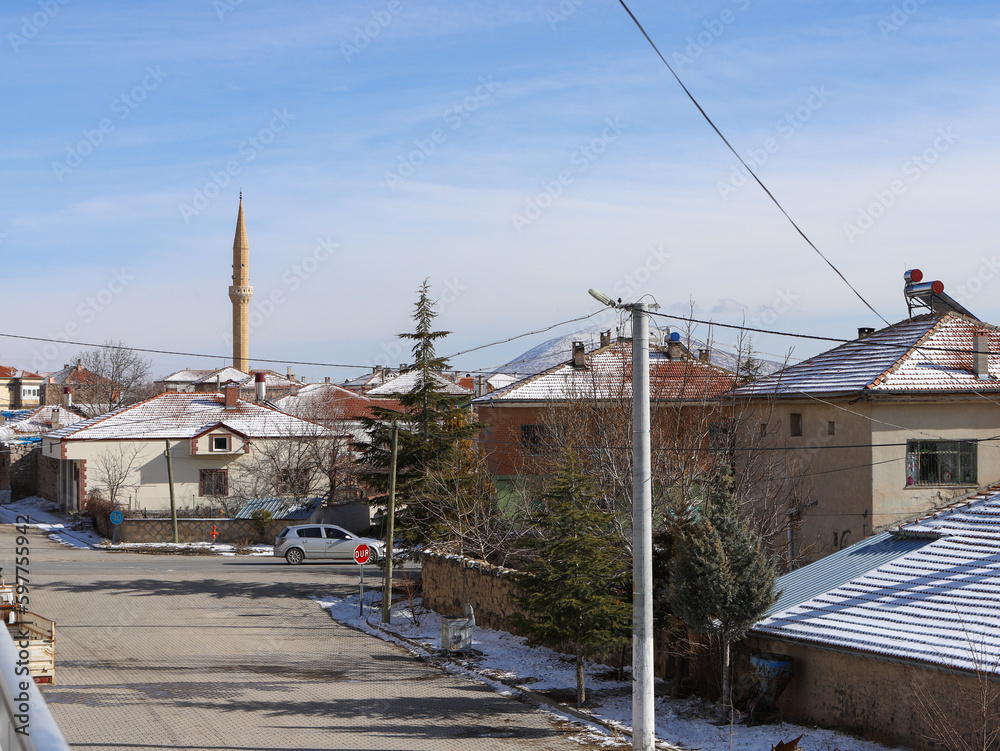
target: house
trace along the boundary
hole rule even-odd
[[[82,361],[78,360],[75,364],[67,364],[59,371],[44,374],[41,386],[41,405],[61,405],[65,403],[66,394],[72,394],[71,399],[78,404],[89,405],[97,405],[106,404],[108,397],[110,380],[83,368]]]
[[[830,727],[848,727],[879,741],[922,749],[957,748],[957,744],[942,735],[952,728],[968,735],[985,720],[989,729],[1000,723],[1000,705],[993,704],[988,717],[979,717],[983,689],[997,697],[1000,677],[1000,486],[966,498],[935,514],[872,537],[779,578],[776,589],[783,594],[750,634],[750,649],[793,657],[792,680],[777,702],[784,720]]]
[[[595,419],[605,424],[628,427],[631,413],[631,385],[632,339],[621,339],[612,343],[607,335],[598,349],[586,353],[582,342],[573,342],[572,358],[560,364],[492,391],[473,400],[479,419],[486,426],[479,437],[491,471],[501,479],[531,472],[534,458],[543,453],[554,433],[564,431],[563,417],[553,414],[553,409],[584,402],[598,405],[604,416]],[[710,403],[735,386],[735,375],[704,360],[691,357],[677,341],[671,347],[650,349],[650,389],[653,418],[664,429],[663,419],[668,409],[679,408],[703,418],[711,411]]]
[[[388,368],[379,366],[374,366],[371,373],[367,373],[361,376],[346,380],[341,384],[341,387],[359,394],[365,394],[371,390],[380,386],[386,383],[394,378],[398,375],[398,371]]]
[[[55,429],[81,421],[86,418],[80,411],[70,406],[48,405],[32,409],[2,413],[4,421],[0,428],[0,503],[38,494],[38,459],[42,435]]]
[[[304,385],[295,379],[289,367],[287,377],[271,370],[260,370],[249,374],[230,366],[213,370],[182,369],[153,382],[157,392],[162,393],[168,391],[195,393],[207,393],[220,392],[225,386],[236,385],[240,390],[240,398],[249,401],[260,401],[258,384],[263,382],[267,393],[272,399],[293,393]]]
[[[793,546],[813,559],[841,549],[867,536],[922,515],[1000,480],[1000,449],[995,441],[1000,429],[1000,329],[949,308],[918,315],[878,331],[860,330],[858,338],[735,390],[735,395],[750,406],[745,431],[763,437],[759,446],[785,462],[787,474],[806,478],[807,488],[799,502],[802,518]]]
[[[47,496],[65,510],[77,510],[92,489],[100,491],[106,499],[116,494],[118,503],[152,511],[169,509],[170,495],[165,448],[170,448],[176,506],[187,508],[212,507],[233,496],[254,497],[266,494],[302,497],[320,494],[314,486],[324,480],[323,458],[328,452],[319,442],[343,440],[328,429],[266,405],[239,400],[234,386],[221,393],[163,393],[138,403],[48,433],[42,437],[42,458],[56,479]],[[273,457],[278,468],[266,473]]]
[[[369,396],[350,391],[337,384],[325,383],[305,385],[294,393],[268,401],[277,408],[290,414],[325,425],[341,433],[349,434],[355,442],[367,441],[367,432],[361,420],[365,418],[371,419],[377,417],[372,411],[373,406],[396,410],[402,412],[404,408],[394,399],[374,399]]]
[[[0,409],[10,409],[17,410],[39,406],[42,380],[41,375],[8,366],[0,366]]]
[[[364,392],[370,399],[392,399],[411,392],[420,387],[424,383],[422,370],[414,369],[402,373],[380,385]],[[471,399],[474,395],[471,378],[465,379],[454,379],[443,373],[437,372],[431,372],[430,377],[435,387],[440,393],[459,399]]]

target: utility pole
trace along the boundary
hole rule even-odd
[[[176,510],[173,478],[170,445],[169,439],[165,439],[166,448],[165,453],[167,468],[169,491],[172,526],[172,539],[175,544],[179,543],[178,530],[178,524]]]
[[[386,554],[383,589],[382,612],[382,623],[391,623],[391,611],[393,564],[394,522],[397,459],[398,453],[398,429],[397,424],[394,420],[391,432],[391,448],[388,505],[387,512],[388,516],[387,525]]]
[[[632,703],[633,751],[654,751],[655,732],[653,621],[651,431],[650,424],[648,306],[645,302],[616,303],[604,293],[591,289],[589,294],[605,305],[630,309],[632,321],[632,459],[633,633],[633,682]]]

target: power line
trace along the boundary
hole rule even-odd
[[[727,147],[735,156],[797,232],[816,253],[842,280],[863,303],[870,310],[888,326],[889,322],[861,295],[840,271],[818,248],[791,217],[776,198],[742,157],[730,143],[670,65],[644,28],[623,0],[618,0],[622,6],[694,105]]]

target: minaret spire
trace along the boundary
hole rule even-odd
[[[245,226],[241,191],[235,236],[233,246],[233,265],[232,284],[229,288],[229,296],[233,305],[233,367],[244,372],[249,372],[249,304],[254,290],[249,283],[249,248]]]

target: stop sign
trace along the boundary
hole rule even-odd
[[[368,562],[371,557],[371,549],[366,543],[359,543],[354,550],[354,558],[355,562],[362,565]]]

